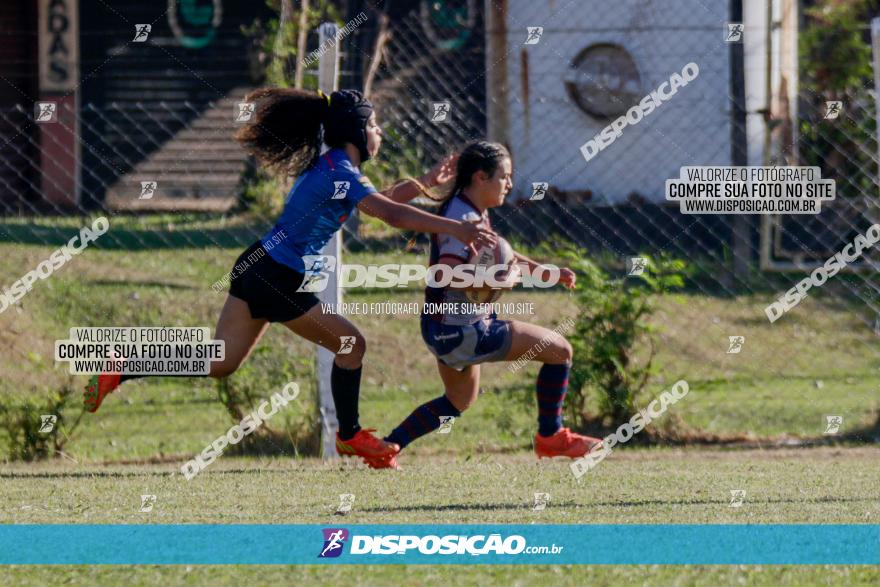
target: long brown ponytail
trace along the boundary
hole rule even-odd
[[[477,171],[483,171],[491,177],[505,158],[510,158],[509,152],[505,146],[499,143],[484,141],[477,141],[468,144],[460,153],[456,166],[456,175],[451,189],[447,192],[438,196],[416,179],[407,177],[394,184],[390,191],[407,180],[414,182],[421,193],[429,199],[438,202],[444,202],[469,185],[473,175]]]
[[[289,88],[262,88],[247,94],[245,102],[255,102],[255,119],[235,133],[234,137],[248,153],[254,156],[271,171],[287,176],[296,176],[313,164],[319,154],[321,145],[321,125],[328,116],[329,108],[326,97],[315,92]]]

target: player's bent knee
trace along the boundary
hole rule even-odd
[[[573,360],[573,348],[567,340],[563,340],[564,344],[563,350],[566,362],[569,363]]]
[[[453,406],[462,414],[470,408],[474,402],[473,400],[467,400],[463,401],[459,400],[457,401],[451,398],[449,398]]]
[[[335,360],[336,364],[344,368],[354,369],[360,366],[366,353],[366,339],[359,333],[355,336],[344,337],[340,342],[340,347],[337,351]]]
[[[550,364],[556,364],[571,363],[573,358],[573,349],[571,345],[568,341],[563,339],[562,341],[549,349],[549,355],[544,362]]]
[[[468,397],[456,397],[451,395],[447,393],[446,396],[452,405],[461,413],[463,413],[476,402],[476,395]]]

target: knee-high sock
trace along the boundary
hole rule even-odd
[[[339,425],[339,436],[344,440],[349,440],[361,429],[359,422],[359,394],[362,366],[355,369],[347,369],[337,366],[334,361],[331,372],[331,389]]]
[[[570,364],[544,364],[538,374],[536,386],[537,395],[539,434],[546,437],[555,434],[562,426],[562,411],[564,399],[567,391]]]
[[[386,441],[397,443],[402,448],[418,438],[436,430],[441,424],[440,416],[449,416],[458,417],[462,414],[444,395],[423,404],[417,408],[396,428],[385,438]]]

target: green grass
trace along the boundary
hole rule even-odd
[[[700,566],[683,567],[669,566],[592,567],[584,566],[489,566],[479,567],[386,565],[381,568],[355,566],[202,566],[168,567],[157,566],[129,567],[124,566],[90,567],[57,566],[47,567],[20,566],[0,571],[0,580],[6,579],[8,584],[42,586],[63,576],[66,585],[113,585],[124,584],[133,587],[143,585],[209,585],[217,587],[235,587],[245,584],[275,585],[296,584],[314,585],[321,584],[371,586],[398,585],[457,585],[482,587],[488,585],[511,586],[545,585],[607,587],[626,585],[652,587],[658,585],[708,587],[745,584],[756,587],[850,586],[857,587],[875,586],[880,578],[880,571],[872,567],[810,566],[742,566],[734,567]]]
[[[420,523],[530,523],[598,524],[609,523],[877,523],[880,516],[878,448],[818,449],[746,451],[643,449],[615,453],[577,484],[564,462],[538,462],[528,455],[470,454],[404,457],[402,471],[372,471],[348,461],[324,464],[314,460],[221,458],[193,480],[186,483],[172,465],[98,467],[62,461],[33,465],[6,465],[0,473],[0,523],[236,523],[339,524],[340,518],[334,515],[339,493],[355,493],[355,502],[345,524]],[[870,584],[880,577],[875,567],[661,567],[502,567],[484,568],[391,566],[365,571],[363,567],[151,567],[19,567],[2,570],[17,584],[56,582],[61,576],[70,584],[113,584],[125,573],[127,584],[236,584],[248,577],[262,584],[286,578],[382,585],[403,581],[425,584],[454,581],[469,584],[529,585],[550,580],[564,584],[640,584],[714,585],[746,581],[751,585],[783,585]],[[534,492],[551,493],[550,505],[543,511],[531,510]],[[745,505],[737,509],[728,506],[730,489],[746,489]],[[157,495],[152,513],[138,512],[141,493]]]
[[[656,299],[658,310],[652,321],[659,330],[655,377],[640,400],[642,406],[680,377],[689,380],[692,392],[668,417],[672,423],[713,434],[728,435],[822,437],[826,414],[844,416],[843,432],[869,428],[880,410],[880,367],[874,334],[860,321],[855,308],[810,297],[772,326],[763,316],[764,294],[729,298],[671,292]],[[86,377],[72,377],[53,358],[53,341],[67,337],[70,326],[137,325],[214,326],[225,296],[210,287],[228,271],[245,242],[264,227],[246,224],[241,218],[213,220],[152,216],[114,218],[114,229],[102,239],[47,280],[38,282],[18,306],[0,314],[0,394],[23,393],[41,395],[67,384],[79,389]],[[119,460],[192,453],[229,427],[230,420],[216,399],[216,384],[210,380],[154,379],[129,383],[95,415],[88,415],[65,451],[79,460]],[[418,404],[443,392],[433,358],[423,346],[416,316],[351,316],[369,341],[362,386],[363,423],[386,432]],[[511,374],[502,364],[483,365],[481,400],[455,424],[460,433],[449,448],[429,439],[414,447],[417,452],[514,451],[528,447],[534,432],[534,381],[537,363]],[[314,346],[274,325],[244,368],[230,379],[238,386],[247,386],[259,397],[266,397],[287,381],[257,376],[268,368],[285,365],[304,389],[303,399],[291,411],[291,421],[300,421],[312,409]],[[11,220],[0,226],[0,237],[50,241],[53,246],[0,242],[0,271],[11,279],[37,264],[83,222],[79,219]],[[572,295],[557,288],[547,292],[515,291],[501,300],[533,304],[533,315],[505,316],[551,327],[578,312]],[[346,291],[347,302],[421,302],[422,292],[415,288],[402,290]],[[389,253],[347,253],[347,262],[425,261],[422,254]],[[153,241],[185,245],[200,234],[205,244],[222,243],[224,247],[143,248]],[[726,354],[728,335],[745,335],[746,343],[741,354]],[[79,408],[72,406],[65,415],[72,421]]]
[[[16,464],[3,466],[1,523],[122,523],[155,522],[184,523],[321,523],[331,520],[340,493],[355,493],[355,508],[345,521],[351,524],[394,523],[460,523],[477,520],[487,523],[801,523],[880,523],[879,448],[730,450],[648,449],[616,451],[577,483],[565,461],[539,461],[531,454],[506,455],[464,451],[448,455],[421,455],[405,453],[400,459],[403,471],[372,471],[349,459],[326,464],[314,459],[223,457],[188,483],[178,473],[178,464],[98,467],[62,460],[38,465]],[[553,506],[544,511],[531,511],[534,492],[550,492]],[[140,494],[157,494],[157,503],[152,514],[139,513]],[[731,489],[747,490],[746,504],[740,508],[728,508]],[[453,438],[461,432],[455,429],[449,434],[432,436]]]
[[[0,465],[0,523],[321,523],[340,520],[332,515],[340,492],[358,496],[347,523],[539,522],[556,523],[879,523],[877,448],[843,444],[823,448],[746,450],[647,448],[632,445],[619,449],[578,485],[564,463],[537,463],[529,452],[534,431],[534,364],[512,374],[500,363],[483,366],[482,396],[447,435],[429,435],[404,452],[402,472],[374,472],[350,462],[324,464],[309,458],[224,456],[188,484],[176,473],[181,457],[194,455],[233,424],[217,398],[215,381],[158,378],[128,383],[94,415],[86,415],[60,459],[35,464],[8,462]],[[640,400],[644,404],[681,377],[691,382],[691,393],[654,426],[677,425],[721,435],[822,437],[826,414],[844,415],[843,433],[871,425],[880,409],[880,369],[875,336],[858,316],[865,309],[812,294],[773,326],[762,316],[768,294],[718,297],[685,293],[659,295],[653,324],[659,329],[655,377]],[[44,395],[66,384],[81,386],[86,377],[70,377],[53,359],[53,341],[67,337],[70,326],[214,326],[225,296],[211,291],[255,233],[264,229],[237,218],[223,220],[160,216],[115,218],[113,231],[46,281],[39,281],[19,306],[0,313],[0,394]],[[256,580],[260,583],[460,584],[672,585],[873,585],[880,581],[876,568],[854,567],[416,567],[388,566],[379,571],[357,567],[149,567],[16,567],[0,569],[3,584],[187,584],[238,585]],[[352,316],[369,341],[362,385],[362,422],[385,433],[420,403],[442,392],[434,361],[420,339],[417,316]],[[302,388],[301,398],[275,416],[270,425],[297,430],[314,410],[313,346],[275,325],[244,368],[230,378],[231,384],[266,398],[293,378]],[[80,218],[7,220],[0,227],[0,270],[9,283],[37,264],[82,225]],[[501,300],[534,303],[534,315],[508,316],[552,327],[578,311],[570,294],[557,290],[542,293],[517,291]],[[420,290],[345,292],[348,302],[421,302]],[[422,254],[348,252],[346,262],[425,261]],[[552,505],[542,513],[530,510],[533,492],[550,492]],[[747,336],[742,354],[726,354],[728,335]],[[746,489],[746,503],[741,509],[727,507],[730,489]],[[152,514],[138,512],[143,492],[159,496]],[[120,461],[169,458],[166,464],[123,465]],[[80,409],[72,404],[64,414],[70,422]]]

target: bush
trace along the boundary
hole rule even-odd
[[[386,124],[380,119],[383,130],[383,141],[381,150],[377,157],[362,166],[362,170],[370,179],[377,188],[381,189],[387,187],[404,178],[418,178],[424,171],[423,167],[428,167],[440,161],[431,161],[419,144],[403,128],[399,128],[390,121]]]
[[[316,406],[317,399],[316,394],[309,400],[303,375],[311,370],[305,359],[294,365],[285,357],[279,357],[275,347],[264,345],[256,348],[250,358],[232,375],[217,381],[217,396],[228,412],[233,423],[238,424],[243,417],[291,381],[298,383],[301,389],[300,396],[271,419],[265,422],[231,451],[248,454],[301,455],[319,455],[321,427]]]
[[[294,8],[300,3],[291,0],[266,0],[265,4],[274,13],[273,17],[265,21],[256,18],[250,25],[241,27],[241,33],[250,38],[255,52],[255,65],[265,84],[275,87],[293,87],[297,61],[308,58],[308,46],[305,55],[298,55],[297,46],[301,11]],[[328,21],[336,22],[339,27],[344,26],[339,10],[331,0],[318,0],[311,4],[307,17],[306,26],[309,32],[313,31],[322,23]],[[317,89],[317,81],[313,75],[305,75],[303,81],[303,88]],[[282,21],[282,5],[285,1],[290,9],[288,20]],[[311,69],[315,68],[317,64],[310,64]]]
[[[272,175],[261,169],[256,169],[245,185],[242,198],[244,205],[250,213],[260,219],[269,220],[275,220],[282,212],[287,194],[293,184],[293,180],[286,180]]]
[[[64,446],[70,440],[84,413],[82,410],[69,427],[64,412],[71,397],[76,397],[71,379],[59,391],[46,394],[30,393],[23,396],[9,393],[0,395],[0,442],[7,459],[30,461],[44,459],[62,454]],[[51,426],[43,426],[43,416],[55,416],[56,420]]]
[[[802,161],[797,164],[821,167],[825,176],[837,179],[837,197],[871,196],[876,193],[873,156],[877,121],[874,100],[866,88],[872,85],[871,49],[864,35],[865,24],[879,4],[873,0],[838,0],[834,2],[823,2],[805,10],[807,25],[799,36],[800,83],[803,89],[799,130],[802,142],[799,151]],[[832,121],[824,120],[825,102],[837,100],[843,101],[844,114]]]
[[[574,353],[569,389],[566,403],[570,420],[577,426],[583,427],[591,420],[615,427],[628,420],[635,412],[634,401],[650,378],[652,360],[655,354],[653,329],[647,322],[655,308],[651,302],[653,295],[684,285],[682,261],[653,259],[645,255],[639,255],[649,260],[643,274],[612,280],[608,274],[587,258],[584,251],[567,256],[578,275],[577,286],[577,302],[579,311],[571,340]],[[599,393],[600,400],[597,413],[591,417],[587,412],[587,401],[591,391]],[[649,349],[646,358],[637,361],[636,350],[643,342]]]

